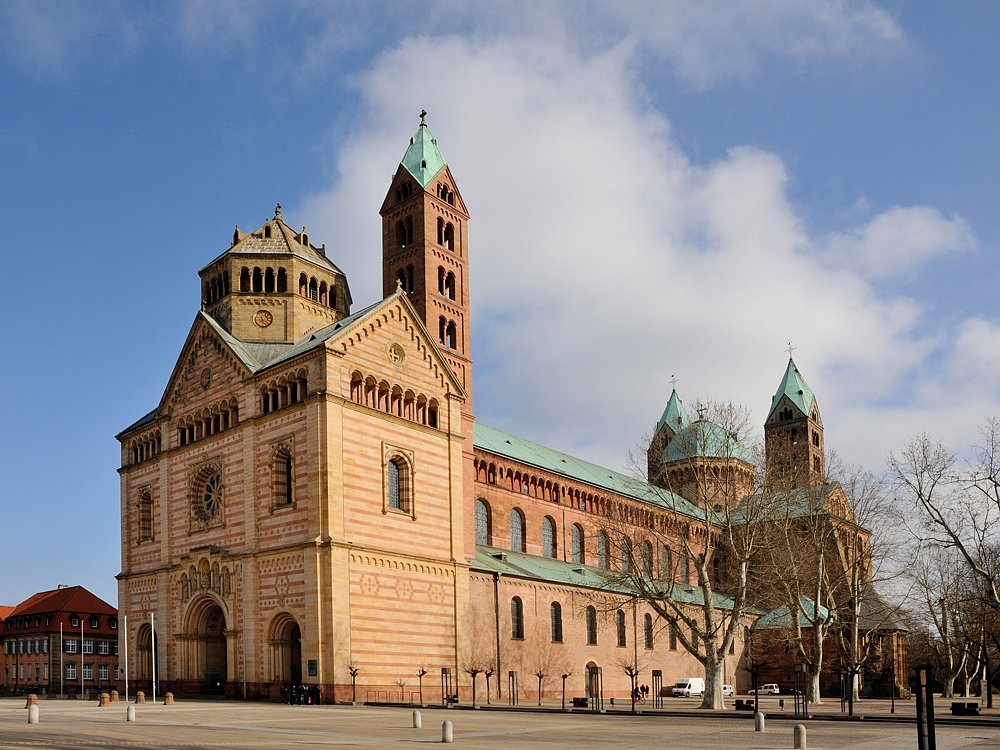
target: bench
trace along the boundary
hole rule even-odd
[[[976,716],[980,715],[979,704],[974,702],[969,703],[953,702],[951,705],[951,712],[953,716]]]
[[[739,711],[741,710],[750,711],[754,711],[754,700],[750,700],[736,699],[735,704],[735,710]]]
[[[588,708],[588,697],[572,697],[572,706],[575,708]]]

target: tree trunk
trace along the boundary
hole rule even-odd
[[[821,664],[818,669],[816,665],[809,665],[808,673],[809,679],[807,685],[806,698],[808,703],[813,704],[821,704],[820,695],[820,678]]]
[[[725,708],[724,698],[722,692],[722,687],[724,683],[723,662],[710,659],[705,662],[705,692],[700,708],[707,709],[717,710]]]

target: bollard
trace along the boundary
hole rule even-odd
[[[801,724],[797,724],[794,728],[794,738],[793,747],[797,750],[805,750],[807,746],[806,730],[805,726]]]
[[[37,694],[28,694],[26,703],[25,708],[29,708],[32,705],[37,705],[38,701]]]
[[[754,714],[754,726],[755,732],[765,732],[765,717],[763,713],[758,711],[758,712]]]
[[[442,729],[442,743],[453,743],[453,729],[452,722],[447,720],[443,722]]]
[[[110,697],[108,693],[102,692],[99,699],[99,707],[105,707],[109,706],[110,702]]]
[[[135,702],[137,704],[145,704],[145,694],[143,691],[139,691],[136,693]]]
[[[412,713],[412,721],[413,727],[418,729],[422,727],[422,722],[421,715],[420,711],[414,710]]]
[[[112,690],[110,694],[110,702],[119,702],[119,694],[117,690]]]
[[[39,720],[39,708],[37,703],[36,703],[29,706],[28,711],[28,724],[38,724]]]
[[[172,692],[167,692],[164,697],[164,704],[162,705],[169,706],[174,705],[174,697]]]
[[[136,716],[135,706],[131,704],[127,706],[126,721],[129,722],[135,722]]]

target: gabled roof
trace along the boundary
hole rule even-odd
[[[671,395],[656,428],[658,430],[665,424],[671,428],[675,434],[690,424],[690,420],[681,400],[674,389],[673,389]]]
[[[117,609],[93,594],[81,586],[72,586],[37,593],[15,607],[8,617],[63,611],[85,614],[98,614],[117,615]]]
[[[766,421],[770,419],[783,396],[787,397],[804,415],[808,416],[815,398],[813,393],[799,372],[792,358],[790,357],[787,368],[777,391],[773,397],[771,406]]]
[[[326,257],[324,248],[317,248],[309,242],[307,233],[296,232],[283,221],[280,203],[276,208],[274,217],[256,229],[248,233],[244,233],[237,228],[234,235],[234,242],[226,251],[212,260],[206,268],[227,254],[270,255],[293,254],[343,276],[343,272]],[[271,230],[269,238],[265,236],[265,226],[277,227],[277,232]]]
[[[532,466],[609,491],[697,518],[704,517],[701,510],[680,496],[631,477],[526,440],[476,422],[474,426],[474,447],[490,453]]]
[[[14,611],[15,607],[6,605],[0,605],[0,622],[4,621],[10,614],[10,613]]]
[[[752,630],[790,629],[794,626],[789,606],[786,604],[763,615],[752,626]],[[800,627],[811,628],[812,624],[809,618],[816,619],[816,603],[808,597],[800,596],[800,607],[796,611]],[[827,620],[831,615],[827,608],[820,605],[818,612],[818,619]]]
[[[401,163],[414,178],[425,188],[445,166],[446,162],[437,144],[437,140],[432,136],[422,117],[421,122],[415,135],[411,139]]]

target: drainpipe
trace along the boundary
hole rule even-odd
[[[496,655],[497,700],[502,700],[501,660],[500,643],[499,614],[499,607],[498,586],[500,575],[500,571],[494,571],[494,592],[495,614]]]

